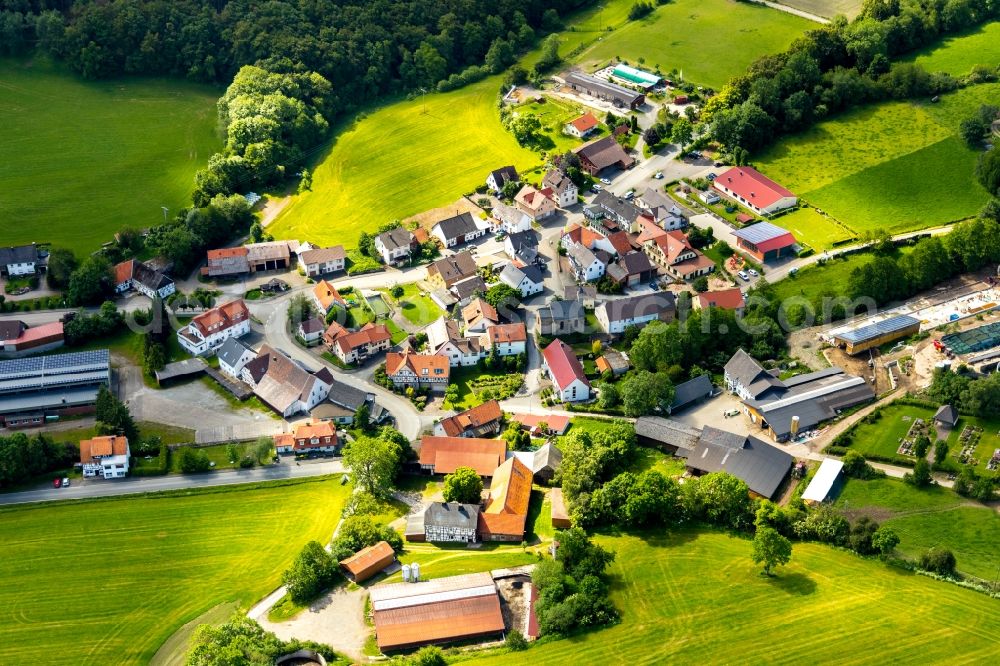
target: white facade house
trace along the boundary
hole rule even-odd
[[[129,443],[126,437],[119,435],[108,435],[80,441],[81,464],[84,477],[100,477],[105,479],[122,478],[128,475],[130,455]]]
[[[577,203],[579,192],[578,188],[574,182],[567,176],[563,173],[557,170],[551,170],[545,176],[542,183],[543,187],[551,190],[551,195],[558,207],[563,208],[570,206]]]
[[[707,191],[700,192],[698,196],[705,203],[710,205],[715,204],[722,200],[718,194],[711,190],[705,190]]]
[[[33,244],[13,247],[0,247],[0,275],[14,277],[36,274],[39,259],[37,247]]]
[[[570,347],[557,338],[547,347],[542,351],[543,363],[543,369],[553,382],[553,389],[562,401],[570,402],[588,400],[590,396],[591,386],[585,375],[582,365]]]
[[[115,291],[120,294],[132,289],[152,299],[158,298],[163,299],[176,292],[176,287],[174,281],[159,271],[151,268],[144,263],[133,259],[121,263],[115,266],[113,270],[115,277]]]
[[[401,227],[397,228],[384,232],[375,237],[374,246],[386,265],[395,265],[409,261],[416,240],[411,232]]]
[[[485,181],[488,188],[496,194],[501,194],[504,186],[507,182],[519,182],[519,176],[514,166],[504,166],[489,173]]]
[[[486,234],[492,225],[485,222],[480,226],[470,213],[466,212],[438,222],[432,228],[431,233],[441,241],[446,248],[474,240]]]
[[[436,355],[446,357],[450,367],[466,366],[465,367],[474,365],[486,355],[477,338],[459,338],[454,340],[450,340],[444,343],[435,353]]]
[[[346,253],[342,244],[333,247],[312,249],[298,252],[298,264],[305,274],[311,277],[344,270],[346,262]]]
[[[598,258],[593,251],[582,245],[574,243],[569,243],[567,249],[567,254],[573,269],[576,279],[586,282],[598,280],[604,276],[607,267],[605,263]]]
[[[656,320],[669,321],[673,319],[675,311],[675,298],[673,292],[657,292],[604,302],[595,308],[595,315],[602,329],[610,335],[622,334],[629,326],[639,326]]]
[[[492,218],[496,222],[495,227],[500,230],[508,234],[514,234],[532,229],[532,218],[524,212],[515,207],[499,202],[492,208]]]
[[[500,275],[500,281],[505,284],[517,290],[521,293],[522,298],[526,298],[532,295],[542,292],[544,287],[543,282],[543,277],[541,269],[536,265],[517,267],[513,263],[509,263],[503,270]]]
[[[230,338],[240,338],[250,332],[250,318],[249,311],[243,300],[239,299],[214,308],[194,317],[188,325],[178,331],[178,340],[182,347],[190,353],[197,356],[213,352]]]
[[[216,354],[219,361],[219,369],[224,373],[236,379],[240,379],[240,373],[245,365],[256,357],[256,353],[248,346],[237,338],[230,338],[217,350]]]
[[[526,353],[527,334],[525,324],[522,322],[510,324],[500,324],[489,326],[480,337],[480,344],[486,355],[496,348],[498,356],[511,356]]]

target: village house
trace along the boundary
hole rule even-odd
[[[583,304],[576,300],[563,300],[561,301],[553,301],[539,309],[536,319],[536,332],[540,335],[551,337],[584,333],[586,324],[585,319],[586,313]]]
[[[36,245],[33,243],[29,245],[0,247],[0,277],[16,277],[36,274],[43,261],[41,254]]]
[[[429,265],[427,269],[428,282],[436,288],[449,288],[457,282],[475,276],[477,269],[475,260],[469,252],[463,251],[450,256],[443,257]]]
[[[530,230],[532,227],[532,219],[528,214],[516,207],[508,205],[502,202],[497,202],[491,211],[492,217],[495,221],[495,228],[508,234],[513,234]]]
[[[298,252],[298,264],[308,277],[316,276],[345,270],[346,252],[342,245],[307,250]]]
[[[250,332],[250,313],[243,300],[239,299],[213,308],[192,318],[188,325],[180,329],[177,334],[178,341],[185,350],[196,356],[214,352],[218,348],[229,338],[240,338]]]
[[[239,379],[241,371],[245,365],[256,357],[256,353],[250,347],[240,340],[236,338],[230,337],[217,349],[216,356],[219,362],[219,370],[235,379]]]
[[[432,502],[427,507],[423,515],[423,529],[424,539],[428,542],[476,543],[480,508],[478,504],[468,504],[437,502]]]
[[[392,346],[391,333],[386,325],[369,322],[356,331],[350,332],[345,329],[333,330],[334,324],[327,328],[323,338],[324,342],[335,356],[344,364],[352,364],[361,362],[380,352],[389,350]]]
[[[288,417],[301,412],[307,413],[327,397],[333,378],[329,370],[325,368],[315,372],[294,361],[282,352],[264,344],[259,350],[256,358],[246,364],[241,371],[240,376],[243,381],[252,387],[254,394],[283,417]]]
[[[644,242],[643,247],[649,259],[673,277],[684,280],[689,280],[712,272],[715,268],[715,263],[692,247],[683,232],[677,231],[670,231],[657,236]]]
[[[159,271],[153,269],[143,262],[132,259],[118,264],[114,267],[115,283],[115,292],[120,294],[132,289],[152,299],[158,298],[163,299],[176,292],[176,287],[174,281]]]
[[[515,206],[530,217],[535,222],[549,217],[556,212],[556,205],[552,191],[547,188],[539,190],[530,185],[524,185],[514,198]]]
[[[560,339],[556,339],[543,350],[543,369],[553,382],[553,388],[557,395],[558,399],[566,402],[581,401],[590,399],[591,385],[585,374],[582,365],[571,348]]]
[[[538,251],[539,236],[535,231],[530,229],[525,231],[514,233],[507,236],[504,240],[504,250],[506,255],[513,261],[519,262],[521,265],[541,264],[542,259]]]
[[[311,422],[297,424],[291,433],[280,434],[273,436],[276,454],[303,454],[316,452],[323,453],[334,453],[340,448],[336,429],[333,423],[325,421],[311,421]]]
[[[567,256],[575,279],[585,282],[595,281],[604,276],[608,263],[604,261],[593,251],[582,244],[570,244],[567,248]]]
[[[440,437],[486,438],[493,437],[499,433],[503,414],[497,400],[489,400],[480,405],[451,416],[443,418],[434,425],[433,434]]]
[[[638,205],[646,211],[647,215],[651,217],[656,225],[666,231],[678,230],[687,226],[688,222],[681,208],[659,188],[648,187],[642,195],[636,199]]]
[[[390,416],[382,406],[375,402],[375,394],[359,389],[337,380],[332,380],[326,401],[318,405],[311,410],[310,415],[314,420],[331,421],[340,425],[351,425],[359,408],[365,406],[368,410],[369,423],[377,425]]]
[[[471,241],[484,235],[488,229],[488,225],[478,226],[471,213],[464,212],[440,221],[433,225],[431,233],[441,241],[446,248]]]
[[[763,262],[772,261],[784,257],[796,255],[798,248],[797,241],[791,233],[784,229],[765,221],[762,221],[733,231],[733,235],[737,238],[737,249],[746,252],[758,261]]]
[[[599,122],[589,111],[565,124],[563,129],[564,133],[579,138],[585,138],[599,127]]]
[[[478,337],[465,337],[461,336],[457,322],[443,316],[427,327],[428,347],[430,353],[440,357],[446,358],[450,367],[467,366],[475,365],[486,353],[482,346]]]
[[[313,288],[311,294],[314,302],[322,315],[327,315],[333,308],[338,307],[347,310],[347,304],[345,300],[334,286],[326,280],[320,280]]]
[[[606,271],[607,276],[615,282],[624,286],[631,287],[648,282],[657,276],[657,270],[651,263],[645,252],[631,251],[624,254],[614,263],[607,266]]]
[[[734,311],[738,314],[742,314],[745,303],[744,296],[739,286],[726,289],[699,293],[694,301],[695,306],[701,309],[707,309],[711,307]]]
[[[609,135],[583,145],[573,150],[580,160],[582,169],[592,176],[599,176],[605,169],[613,167],[621,169],[628,169],[635,165],[635,161],[616,140],[614,136]]]
[[[712,182],[712,187],[761,216],[770,215],[780,210],[796,206],[798,202],[796,195],[751,167],[747,166],[737,166],[729,169],[718,175]]]
[[[62,321],[50,322],[29,327],[19,320],[0,320],[0,356],[15,356],[40,353],[64,346],[64,329]]]
[[[201,269],[202,275],[215,278],[224,277],[229,277],[248,274],[250,270],[248,258],[248,250],[242,246],[237,247],[208,250],[206,254],[206,266]]]
[[[610,372],[616,377],[623,375],[627,372],[630,366],[629,360],[626,354],[612,349],[608,349],[599,357],[595,360],[595,365],[599,373]]]
[[[92,477],[99,476],[105,479],[122,478],[128,475],[130,460],[130,451],[128,439],[120,435],[107,435],[79,441],[80,457],[83,477]]]
[[[498,324],[500,319],[496,309],[482,298],[475,298],[462,309],[463,329],[466,335],[485,332],[488,327]]]
[[[560,245],[568,250],[573,245],[580,245],[593,251],[602,250],[612,255],[619,253],[619,248],[628,248],[624,251],[630,251],[632,248],[627,235],[621,231],[606,235],[600,230],[586,226],[582,227],[576,224],[570,224],[560,238]],[[622,237],[626,239],[622,245]]]
[[[311,317],[300,322],[295,332],[307,346],[312,346],[320,342],[326,326],[323,320],[317,317]]]
[[[523,299],[543,291],[544,287],[544,280],[542,269],[535,264],[519,267],[512,263],[508,263],[500,274],[499,278],[501,282],[519,291]]]
[[[559,208],[565,208],[577,203],[579,192],[577,185],[564,173],[556,169],[552,169],[547,172],[544,177],[542,183],[543,188],[549,190],[553,199]]]
[[[595,310],[595,315],[602,329],[610,335],[619,335],[630,326],[636,326],[657,320],[667,322],[672,321],[676,315],[675,298],[673,292],[660,291],[649,294],[643,294],[625,298],[612,300],[600,304]]]
[[[485,507],[479,514],[479,536],[484,541],[508,541],[521,542],[524,537],[533,479],[533,472],[516,457],[511,457],[498,467],[493,474]]]
[[[484,478],[491,476],[504,460],[507,454],[506,442],[502,439],[497,439],[466,437],[425,436],[420,439],[419,462],[423,471],[439,475],[450,474],[460,467],[468,467]]]
[[[389,352],[386,356],[386,374],[396,388],[426,388],[436,392],[444,392],[448,385],[450,373],[449,359],[444,356],[417,354],[410,352],[399,353]]]
[[[456,282],[448,289],[448,293],[452,294],[461,307],[467,305],[471,300],[484,294],[488,291],[488,287],[482,277],[478,275],[474,275]]]
[[[570,285],[565,287],[563,293],[563,301],[579,301],[582,305],[584,309],[593,309],[597,303],[598,292],[595,286],[588,284],[581,285]]]
[[[619,224],[621,229],[634,233],[638,232],[639,217],[646,217],[651,223],[654,219],[642,209],[626,198],[615,195],[607,190],[602,190],[595,198],[592,205],[598,208],[606,218],[613,220]]]
[[[509,182],[519,182],[520,179],[516,170],[513,166],[504,166],[489,173],[485,181],[488,188],[494,193],[498,195],[502,193],[504,186]]]
[[[374,245],[384,264],[389,265],[397,265],[407,262],[418,245],[414,236],[411,232],[401,227],[380,233],[375,237]]]
[[[524,322],[512,323],[489,326],[480,338],[480,344],[485,353],[489,353],[495,348],[498,355],[504,357],[526,353],[527,334]]]

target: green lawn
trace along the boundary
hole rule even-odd
[[[845,242],[856,236],[847,229],[826,216],[819,214],[814,207],[801,207],[789,213],[781,216],[773,222],[791,232],[800,243],[807,244],[817,252],[833,248],[836,244]]]
[[[484,543],[473,549],[464,544],[407,543],[398,559],[401,564],[419,563],[421,578],[427,580],[449,576],[480,572],[495,569],[534,563],[538,559],[532,550],[522,549],[521,544]],[[401,570],[385,578],[385,582],[400,582],[402,578]]]
[[[759,156],[756,162],[761,170],[799,195],[803,200],[828,213],[858,235],[879,227],[896,233],[949,223],[974,215],[989,197],[972,176],[978,153],[967,148],[957,136],[958,124],[981,104],[1000,97],[1000,84],[979,84],[941,97],[940,103],[894,101],[856,109],[820,123],[802,133],[783,138]]]
[[[961,416],[956,427],[952,431],[948,439],[949,449],[949,458],[954,460],[956,464],[961,464],[959,457],[962,449],[960,441],[961,434],[965,427],[969,426],[981,428],[981,433],[973,455],[977,472],[981,474],[992,474],[996,473],[987,469],[987,465],[995,450],[1000,449],[1000,420],[988,419],[965,416]]]
[[[234,469],[239,467],[239,460],[231,461],[227,449],[228,444],[219,444],[205,447],[198,447],[197,451],[202,451],[207,455],[210,462],[214,463],[213,470],[228,469]],[[172,451],[170,463],[170,473],[181,473],[180,464],[180,449]],[[247,447],[252,447],[254,443],[250,443]]]
[[[159,646],[184,624],[220,604],[234,601],[246,608],[279,585],[281,572],[308,539],[327,540],[352,489],[335,478],[102,500],[49,503],[0,509],[5,557],[0,565],[0,574],[7,583],[0,590],[3,623],[0,632],[0,663],[26,663],[37,660],[39,646],[44,646],[47,663],[103,664],[147,664]]]
[[[678,70],[683,74],[684,80],[719,89],[732,77],[743,73],[748,65],[762,55],[783,51],[799,36],[816,25],[812,22],[786,13],[755,5],[727,0],[677,0],[657,8],[651,16],[616,29],[584,51],[577,60],[590,70],[618,57],[638,67],[664,72]]]
[[[623,615],[621,624],[568,639],[548,641],[523,653],[496,654],[475,661],[486,663],[649,664],[672,663],[738,664],[783,663],[870,664],[874,655],[886,663],[991,662],[995,657],[1000,625],[995,602],[985,596],[818,544],[795,543],[791,562],[772,578],[762,577],[750,559],[751,545],[747,540],[718,533],[686,530],[669,535],[647,533],[633,536],[601,537],[600,543],[616,551],[610,596]]]
[[[268,230],[278,238],[298,238],[322,245],[338,243],[354,246],[361,231],[372,231],[382,224],[446,204],[484,183],[489,170],[512,163],[520,170],[537,165],[539,156],[521,147],[500,124],[494,101],[501,78],[492,77],[449,93],[389,102],[350,126],[341,128],[331,147],[319,159],[313,170],[313,190],[296,196]]]
[[[873,260],[873,255],[868,253],[857,253],[842,257],[834,257],[821,264],[817,263],[804,267],[796,273],[772,285],[776,298],[780,301],[793,297],[803,297],[812,302],[824,294],[843,295],[847,282],[852,271],[865,265]]]
[[[977,27],[965,34],[947,37],[932,46],[921,50],[907,59],[932,72],[947,72],[956,76],[961,76],[969,73],[974,65],[984,64],[994,69],[1000,61],[1000,22],[992,22]]]
[[[1000,542],[1000,516],[993,509],[963,498],[948,489],[937,487],[925,489],[916,489],[896,479],[881,479],[872,481],[848,480],[837,501],[837,506],[854,515],[870,514],[883,523],[891,526],[901,538],[898,551],[914,559],[928,548],[936,546],[949,549],[955,554],[958,570],[992,581],[1000,564],[995,545]]]
[[[460,366],[452,368],[450,372],[450,385],[459,387],[457,401],[450,404],[447,408],[461,411],[480,405],[484,401],[479,395],[493,383],[498,383],[509,376],[508,373],[484,371],[477,365],[464,367]]]
[[[542,125],[544,137],[541,142],[542,147],[548,151],[556,153],[563,153],[582,144],[582,140],[564,133],[563,128],[568,122],[580,116],[589,109],[581,105],[575,105],[564,99],[552,96],[546,96],[543,104],[533,101],[525,103],[513,108],[515,112],[524,115],[533,115],[538,118]],[[602,124],[600,133],[596,131],[586,139],[591,140],[606,133]],[[601,115],[592,111],[600,121]]]
[[[389,296],[400,310],[406,319],[417,326],[426,326],[439,318],[444,312],[430,297],[427,293],[422,291],[417,285],[411,284],[402,285],[403,293],[398,299],[393,297]]]
[[[220,90],[177,80],[132,78],[88,82],[41,57],[28,60],[0,59],[0,141],[6,157],[0,164],[0,183],[4,183],[0,204],[0,219],[18,222],[4,225],[3,244],[50,241],[85,257],[125,225],[143,228],[163,221],[161,206],[167,206],[172,214],[190,203],[194,172],[205,164],[210,154],[222,146],[216,131],[216,105]]]
[[[915,419],[919,418],[931,425],[929,436],[933,444],[936,438],[933,427],[934,409],[911,405],[891,404],[876,412],[881,415],[871,423],[859,422],[851,431],[854,435],[850,447],[865,455],[873,454],[896,459],[901,462],[912,464],[916,458],[897,453],[900,439],[905,437]]]

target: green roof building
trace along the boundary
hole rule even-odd
[[[646,88],[653,87],[661,82],[661,77],[655,75],[623,64],[619,64],[613,69],[612,74],[616,78]]]

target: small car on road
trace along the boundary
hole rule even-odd
[[[54,488],[60,488],[62,484],[62,479],[60,478],[56,478],[53,480],[53,484]]]
[[[71,483],[69,477],[64,477],[62,480],[62,487],[70,487]]]
[[[606,185],[611,184],[611,180],[607,178],[600,178],[601,182]]]
[[[601,185],[599,184],[594,184],[591,188],[593,192],[599,192],[603,189]]]
[[[746,271],[753,277],[758,277],[759,273],[754,269],[750,268]]]
[[[740,271],[739,270],[738,275],[741,279],[745,281],[749,281],[750,277],[745,271]]]

